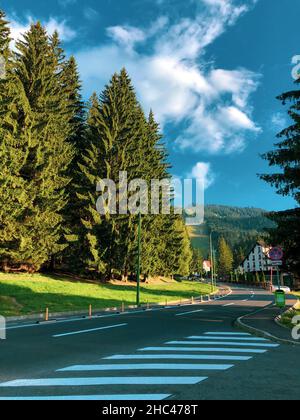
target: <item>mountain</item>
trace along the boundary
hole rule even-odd
[[[235,252],[241,251],[245,254],[250,250],[256,240],[264,238],[267,234],[265,230],[275,226],[266,216],[267,212],[261,209],[253,208],[242,208],[229,206],[213,205],[206,205],[205,212],[204,224],[199,226],[192,226],[188,228],[192,242],[193,247],[200,249],[206,258],[209,253],[209,236],[212,229],[214,232],[213,237],[214,247],[216,248],[219,237],[223,236]]]

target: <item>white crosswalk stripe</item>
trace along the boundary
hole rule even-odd
[[[92,395],[70,396],[55,396],[33,397],[15,397],[1,398],[0,396],[0,401],[52,401],[79,401],[83,400],[92,401],[157,401],[164,400],[171,396],[170,394],[115,394],[113,395]]]
[[[168,363],[158,364],[151,363],[149,364],[124,364],[102,365],[77,365],[58,370],[58,372],[84,371],[110,371],[135,370],[227,370],[233,367],[235,365],[209,364],[179,364],[181,363],[173,364]]]
[[[166,347],[148,347],[137,350],[140,351],[170,351],[183,352],[181,351],[188,352],[218,352],[225,353],[223,352],[236,353],[243,353],[252,354],[250,353],[262,354],[267,352],[267,350],[257,349],[244,349],[236,348],[216,347],[212,347],[208,348],[202,347],[173,347],[170,346]]]
[[[165,343],[172,345],[176,344],[183,345],[220,345],[224,345],[239,346],[244,347],[242,346],[251,347],[259,347],[272,348],[276,348],[280,346],[276,344],[256,343],[235,342],[228,341],[230,342],[223,341],[217,342],[219,341],[209,341],[205,342],[197,341],[172,341]]]
[[[226,335],[233,336],[250,336],[251,338],[251,334],[247,333],[231,332],[207,332],[203,334],[206,335],[212,335],[217,336],[215,335],[226,336]]]
[[[0,387],[30,387],[73,386],[90,386],[113,385],[188,385],[197,384],[208,378],[206,377],[164,377],[112,377],[68,378],[57,378],[35,379],[24,379],[7,382],[0,384]]]
[[[193,340],[227,340],[238,341],[242,341],[251,342],[249,341],[258,342],[268,342],[270,341],[264,338],[244,337],[230,337],[210,336],[191,336],[187,338]]]
[[[168,386],[179,386],[199,384],[208,379],[207,375],[209,371],[213,374],[217,374],[235,367],[235,364],[224,364],[224,362],[248,362],[256,355],[261,355],[280,346],[262,338],[257,338],[247,333],[241,333],[233,331],[219,332],[210,331],[200,335],[190,336],[181,341],[170,341],[161,346],[140,348],[133,354],[124,355],[117,354],[102,358],[103,363],[97,364],[75,365],[56,370],[57,373],[61,375],[73,372],[85,372],[84,377],[57,377],[34,379],[20,379],[0,383],[0,389],[25,388],[38,388],[47,390],[52,387],[58,387],[62,389],[70,387],[92,387],[97,386],[110,387],[126,385],[143,385],[143,392],[130,394],[106,393],[77,395],[50,395],[42,396],[42,390],[35,396],[20,396],[21,392],[19,389],[17,396],[0,397],[0,400],[80,400],[111,401],[165,400],[171,396],[168,392]],[[201,375],[173,376],[163,375],[157,377],[157,371],[172,372],[197,372]],[[88,372],[119,372],[118,376],[94,376],[88,377]],[[129,372],[136,371],[138,376],[122,376],[121,372]],[[86,331],[78,331],[71,334],[81,334]],[[199,361],[210,361],[213,363],[199,363]],[[152,374],[145,376],[144,372],[151,372]],[[149,393],[145,393],[145,387],[149,388]]]
[[[162,360],[166,359],[173,360],[171,359],[186,360],[204,360],[225,361],[247,361],[253,358],[250,356],[242,356],[220,355],[201,355],[179,354],[147,354],[149,355],[141,354],[138,355],[134,354],[132,355],[118,355],[110,356],[103,359],[106,360]]]

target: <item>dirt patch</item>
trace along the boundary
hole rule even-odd
[[[1,305],[6,306],[10,306],[18,310],[22,309],[23,307],[23,305],[19,304],[14,297],[2,296],[0,296],[0,307]]]
[[[172,284],[176,283],[176,281],[166,277],[159,277],[148,278],[146,282],[143,282],[143,284],[157,285],[162,284]],[[114,285],[125,286],[136,286],[136,282],[131,281],[127,281],[127,282],[115,280],[111,280],[109,283]]]

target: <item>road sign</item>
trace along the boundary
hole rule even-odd
[[[278,267],[283,265],[283,261],[271,261],[268,263],[270,267]]]
[[[269,252],[269,258],[273,261],[281,261],[283,258],[283,252],[282,248],[278,247],[273,247]]]

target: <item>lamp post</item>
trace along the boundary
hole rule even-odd
[[[214,231],[212,230],[211,229],[210,238],[210,248],[211,266],[211,283],[212,293],[214,290],[214,261],[213,250],[212,239],[212,235]]]
[[[140,307],[140,282],[141,262],[141,212],[140,210],[138,217],[138,251],[137,270],[137,284],[136,303],[137,307]]]

